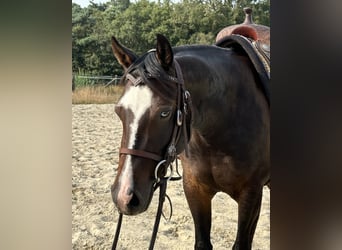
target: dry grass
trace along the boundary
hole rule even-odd
[[[72,104],[105,104],[116,103],[121,95],[123,91],[123,87],[121,86],[110,86],[106,87],[102,86],[85,86],[81,87],[76,87],[76,88],[72,95]]]

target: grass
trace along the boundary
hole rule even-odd
[[[72,104],[112,104],[117,102],[123,91],[124,86],[113,86],[111,85],[107,87],[106,87],[102,85],[95,86],[97,85],[87,85],[83,86],[77,86],[72,95]]]

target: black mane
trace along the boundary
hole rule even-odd
[[[135,77],[142,77],[142,83],[140,84],[145,84],[151,88],[155,92],[160,96],[165,99],[170,100],[168,99],[176,100],[177,88],[177,80],[174,68],[167,71],[162,67],[157,58],[155,51],[150,51],[145,54],[137,59],[128,69],[126,73],[123,78],[125,80],[125,75],[129,73]]]

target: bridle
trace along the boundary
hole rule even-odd
[[[153,193],[156,189],[160,188],[158,207],[154,226],[149,248],[149,250],[153,249],[156,238],[160,220],[162,213],[162,208],[166,196],[170,202],[171,208],[170,219],[172,215],[172,207],[170,199],[166,194],[167,185],[167,181],[181,180],[181,177],[178,171],[177,155],[177,151],[176,147],[178,143],[182,133],[184,138],[185,154],[188,155],[188,143],[189,137],[188,132],[188,128],[190,128],[190,122],[186,122],[191,120],[192,106],[190,93],[185,88],[182,72],[178,62],[174,58],[174,63],[176,71],[176,77],[168,75],[168,79],[177,84],[177,100],[176,119],[170,141],[164,156],[142,150],[122,147],[119,152],[120,154],[131,155],[153,160],[158,162],[154,171],[155,179],[153,189]],[[116,249],[120,232],[123,216],[123,214],[119,212],[119,217],[112,247],[112,250]],[[143,82],[141,77],[134,77],[131,73],[126,74],[126,78],[132,82],[133,86],[137,86]],[[167,176],[160,177],[158,174],[160,169],[163,168],[166,175],[168,167],[170,167],[171,173]],[[174,170],[172,164],[176,160],[176,172],[179,176],[173,176]]]

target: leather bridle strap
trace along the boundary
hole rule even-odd
[[[119,218],[117,224],[116,232],[114,238],[114,240],[112,246],[112,250],[116,250],[116,248],[118,241],[121,228],[122,223],[123,215],[122,213],[119,213]]]
[[[121,154],[132,155],[141,157],[154,160],[158,162],[162,160],[164,158],[159,155],[149,152],[140,150],[125,148],[121,148],[119,152]]]
[[[158,208],[155,221],[155,224],[154,224],[152,236],[150,242],[149,250],[153,250],[157,234],[159,226],[160,220],[162,213],[163,204],[165,200],[167,185],[167,181],[166,179],[162,179],[159,184],[160,189],[159,198]]]
[[[185,90],[183,74],[182,73],[179,63],[175,60],[175,65],[177,76],[179,80],[179,87],[182,90],[178,89],[179,92],[178,97],[178,109],[182,108],[181,107],[181,103],[179,102],[182,102],[183,112],[184,112],[182,116],[183,120],[182,124],[183,130],[184,142],[185,150],[185,154],[188,158],[188,144],[189,136],[187,133],[187,127],[185,126],[191,126],[191,124],[187,124],[187,120],[186,118],[187,116],[192,114],[192,104],[190,94],[189,92]]]
[[[162,213],[163,204],[165,200],[167,185],[167,179],[162,179],[158,184],[159,189],[160,187],[159,200],[158,207],[152,235],[150,243],[149,250],[153,250],[157,234]],[[112,246],[112,250],[116,250],[117,245],[121,228],[122,223],[123,215],[122,213],[119,213],[119,217],[118,221],[115,235],[114,240]]]

